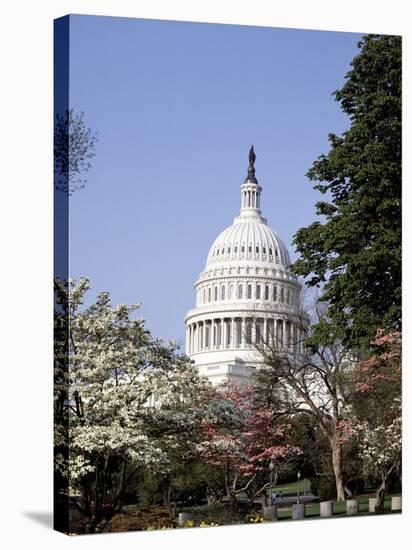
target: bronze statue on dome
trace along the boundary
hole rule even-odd
[[[254,147],[253,144],[250,148],[249,153],[249,163],[248,172],[247,176],[245,180],[245,183],[253,183],[258,184],[258,182],[255,176],[255,169],[254,164],[256,159],[256,155],[254,151]]]
[[[256,156],[254,150],[254,146],[252,145],[249,151],[249,165],[250,167],[254,167],[255,159],[256,161]]]

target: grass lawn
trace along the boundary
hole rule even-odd
[[[281,492],[283,496],[292,496],[297,495],[298,487],[298,481],[289,483],[273,485],[272,488],[272,493],[276,493]],[[309,479],[300,479],[299,485],[300,495],[307,495],[311,494],[311,485]],[[240,492],[238,497],[246,497],[245,493]]]
[[[203,522],[215,525],[229,525],[235,523],[260,523],[263,519],[263,515],[261,506],[257,502],[252,509],[245,505],[234,518],[230,513],[227,501],[210,505],[185,506],[177,510],[191,513],[195,527]],[[122,512],[128,516],[138,515],[143,512],[148,516],[153,516],[154,520],[161,512],[166,518],[167,514],[165,507],[154,507],[150,510],[144,507],[140,510],[141,506],[136,505],[123,506]],[[369,512],[369,498],[374,496],[374,493],[361,495],[356,497],[359,507],[358,516],[375,515]],[[306,503],[305,510],[305,517],[302,519],[329,519],[327,518],[320,518],[320,502]],[[346,513],[346,501],[341,502],[333,502],[333,518],[348,517]],[[275,492],[282,491],[283,495],[296,495],[297,484],[292,483],[276,486]],[[292,505],[278,508],[278,520],[283,521],[288,521],[292,520]],[[385,514],[400,513],[391,511],[391,497],[397,495],[389,495],[385,497],[384,506]],[[306,494],[310,493],[309,484],[307,485]],[[147,518],[146,523],[151,523]],[[161,528],[157,524],[155,528]],[[135,526],[130,529],[136,529]]]
[[[272,487],[272,493],[278,492],[282,492],[283,496],[296,495],[298,490],[298,482],[296,481],[291,483],[283,484],[276,485]],[[311,494],[311,485],[309,479],[301,479],[299,483],[299,489],[302,496],[305,491],[306,495]]]

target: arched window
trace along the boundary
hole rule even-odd
[[[263,247],[263,254],[266,255],[266,247]]]
[[[229,255],[231,251],[231,247],[228,247],[228,253]]]
[[[206,289],[203,289],[203,303],[206,303]]]
[[[224,255],[225,249],[224,247],[222,250],[222,255]]]
[[[249,253],[252,253],[252,246],[249,245],[248,249]]]
[[[246,246],[242,245],[241,250],[242,253],[246,252],[245,251],[245,247]]]
[[[225,300],[225,286],[223,285],[221,289],[221,299],[224,300]]]
[[[205,348],[209,348],[210,336],[210,328],[207,324],[206,326],[205,333]]]
[[[247,286],[247,299],[251,299],[252,297],[252,286],[253,285],[249,284]]]
[[[280,295],[280,299],[281,303],[284,303],[285,299],[284,292],[284,287],[281,287]]]
[[[233,285],[230,285],[228,291],[228,299],[231,300],[233,296]]]
[[[218,288],[219,287],[215,286],[214,293],[214,300],[217,301],[218,299]]]
[[[243,285],[241,284],[239,284],[238,289],[238,298],[241,299],[243,298]]]
[[[219,249],[217,249],[216,254],[218,257],[219,253]]]
[[[237,253],[238,249],[237,245],[236,247],[235,245],[234,251],[235,255]]]
[[[287,304],[290,304],[290,291],[291,290],[287,289],[286,300]]]
[[[208,290],[208,301],[211,302],[211,287],[209,287]]]
[[[265,285],[265,300],[269,300],[269,285]]]
[[[273,254],[272,248],[270,246],[269,251],[270,256],[274,255]]]
[[[274,285],[273,290],[273,301],[276,302],[277,300],[277,285]]]
[[[256,246],[256,253],[259,254],[259,246]]]
[[[259,283],[256,287],[256,299],[260,299],[261,297],[261,287]]]

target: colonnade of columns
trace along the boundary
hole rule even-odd
[[[296,324],[289,320],[284,319],[252,318],[246,317],[220,317],[191,323],[186,326],[186,353],[191,354],[206,351],[251,347],[253,343],[262,344],[273,343],[278,350],[286,349],[303,352],[303,330]]]
[[[247,188],[247,190],[242,190],[242,196],[241,207],[244,208],[253,208],[260,209],[260,191],[256,190],[253,190],[253,188]]]

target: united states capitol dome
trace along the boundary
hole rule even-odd
[[[247,380],[259,366],[261,361],[254,350],[253,344],[274,339],[278,348],[288,350],[292,346],[301,346],[300,309],[301,285],[289,268],[291,262],[287,248],[277,232],[273,230],[262,215],[260,207],[262,188],[256,178],[254,165],[256,157],[253,146],[249,152],[249,165],[247,175],[240,187],[241,199],[240,212],[231,225],[221,232],[210,247],[205,267],[195,283],[196,295],[196,305],[185,317],[187,354],[194,360],[200,372],[217,384],[228,379]]]
[[[216,239],[211,247],[207,258],[206,269],[220,267],[227,263],[239,262],[243,260],[251,260],[267,265],[267,267],[282,267],[287,268],[290,263],[290,259],[288,251],[285,245],[279,236],[266,222],[260,215],[255,218],[245,217],[241,215],[236,218],[233,224],[225,229]]]
[[[255,265],[260,264],[268,268],[287,269],[290,263],[290,257],[287,249],[280,237],[267,223],[260,210],[260,199],[262,189],[256,178],[254,164],[256,157],[252,146],[250,153],[248,173],[246,178],[241,187],[241,207],[240,214],[234,220],[233,224],[220,233],[210,248],[206,264],[206,270],[225,266],[229,263],[233,265],[252,261]]]

